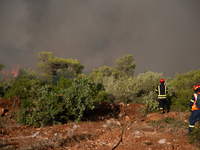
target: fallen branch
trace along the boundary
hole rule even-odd
[[[123,128],[121,135],[121,137],[119,141],[111,150],[114,150],[117,146],[118,148],[119,144],[123,141],[122,140],[124,130]],[[133,122],[129,124],[126,128],[126,129],[130,127],[133,123]]]

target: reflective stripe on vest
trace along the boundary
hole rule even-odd
[[[192,111],[196,110],[200,110],[200,108],[197,108],[196,106],[197,96],[198,96],[195,92],[194,95],[195,100],[192,106]]]
[[[161,95],[160,92],[160,86],[158,86],[158,99],[166,99],[166,85],[165,88],[165,95]]]
[[[191,102],[194,103],[195,101],[191,99]]]
[[[190,128],[194,128],[194,125],[189,125]]]

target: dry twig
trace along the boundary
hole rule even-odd
[[[122,141],[122,139],[124,130],[123,128],[121,135],[121,137],[119,141],[116,145],[117,146],[115,146],[110,150],[114,150],[118,145],[119,147],[119,145]],[[130,127],[133,123],[132,121],[126,128],[126,129]]]

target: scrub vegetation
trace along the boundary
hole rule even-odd
[[[82,72],[84,65],[80,64],[77,59],[74,60],[70,58],[66,59],[54,57],[52,52],[41,52],[37,55],[40,62],[36,65],[40,72],[39,76],[36,71],[21,69],[16,77],[12,79],[2,78],[0,80],[0,98],[7,99],[16,96],[20,99],[20,111],[17,118],[18,123],[25,125],[33,125],[38,127],[64,123],[72,121],[81,121],[82,117],[87,116],[87,112],[93,110],[96,103],[103,101],[113,103],[123,102],[125,103],[142,103],[146,104],[141,109],[141,113],[145,115],[150,112],[158,112],[158,106],[157,97],[154,91],[159,83],[160,78],[165,78],[165,83],[169,90],[167,97],[170,111],[190,111],[189,103],[193,90],[194,85],[200,84],[200,70],[193,70],[184,74],[176,74],[175,78],[164,77],[163,73],[159,73],[148,70],[144,73],[140,73],[138,76],[134,76],[134,70],[136,66],[132,55],[125,55],[116,60],[116,66],[112,67],[107,66],[103,66],[98,69],[94,69],[90,74],[86,75]],[[164,123],[175,122],[171,118],[167,118]],[[4,64],[0,64],[0,71],[4,68]]]

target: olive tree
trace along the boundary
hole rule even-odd
[[[84,67],[84,65],[81,65],[76,58],[74,61],[72,58],[65,59],[63,58],[54,57],[53,54],[53,52],[39,52],[38,55],[38,60],[40,60],[43,62],[39,62],[37,65],[38,70],[42,72],[41,75],[41,77],[45,78],[46,80],[50,80],[56,76],[57,74],[57,70],[60,69],[64,70],[71,69],[75,75],[81,74],[82,71]]]
[[[133,62],[133,60],[134,60],[132,55],[131,54],[129,55],[125,54],[127,55],[122,56],[124,57],[119,57],[116,62],[116,67],[115,65],[112,75],[116,78],[114,79],[118,79],[120,77],[126,76],[130,77],[133,76],[134,70],[136,66],[136,62]]]

